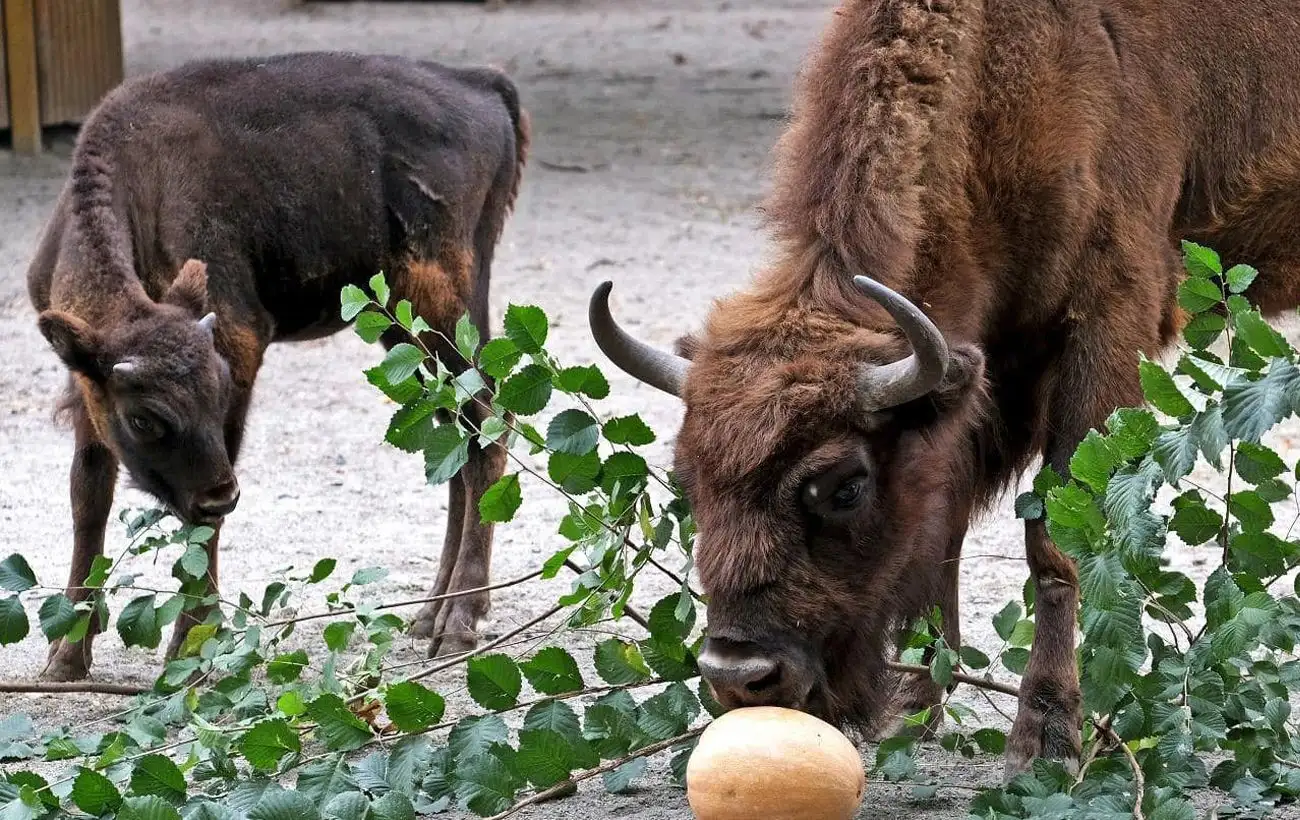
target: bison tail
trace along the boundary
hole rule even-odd
[[[511,79],[503,73],[497,73],[492,84],[494,89],[500,96],[510,116],[514,132],[515,152],[514,175],[506,208],[512,210],[522,181],[523,170],[526,163],[531,144],[531,124],[528,112],[521,107],[517,87]]]

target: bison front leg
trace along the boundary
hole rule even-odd
[[[103,554],[106,525],[110,513],[118,470],[118,461],[112,452],[97,438],[81,398],[77,396],[72,410],[75,439],[75,448],[70,473],[70,494],[74,533],[74,546],[66,595],[74,604],[87,600],[93,592],[85,584],[96,558]],[[47,662],[40,678],[53,681],[73,681],[87,677],[92,661],[92,645],[95,635],[105,627],[96,616],[92,616],[89,629],[81,641],[76,642],[60,639],[51,644]]]
[[[1081,695],[1075,649],[1075,637],[1078,597],[1077,571],[1072,562],[1050,541],[1043,520],[1026,522],[1027,555],[1035,590],[1035,632],[1028,665],[1021,683],[1017,715],[1007,745],[1004,777],[1008,780],[1028,770],[1036,757],[1061,761],[1072,771],[1076,772],[1081,750]]]
[[[435,582],[429,593],[429,598],[438,598],[446,594],[458,559],[464,529],[465,511],[465,482],[459,473],[448,481],[448,505],[444,543],[440,558],[438,572]],[[410,632],[414,637],[433,638],[444,600],[431,600],[424,605],[414,619]]]

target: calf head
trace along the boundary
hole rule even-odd
[[[97,437],[114,452],[138,488],[160,499],[177,515],[190,522],[214,523],[234,509],[240,495],[228,449],[226,419],[234,391],[229,368],[214,346],[216,314],[208,310],[206,266],[189,259],[159,302],[144,301],[118,320],[97,328],[72,313],[50,309],[40,314],[38,328],[73,375]]]
[[[803,709],[839,724],[869,730],[876,728],[896,687],[885,662],[897,630],[934,604],[957,504],[970,467],[960,462],[970,421],[983,395],[983,358],[978,348],[961,344],[951,347],[919,308],[873,280],[857,276],[850,298],[868,309],[863,293],[885,308],[899,327],[871,331],[852,319],[794,303],[773,326],[756,324],[738,333],[707,332],[678,346],[685,356],[657,351],[631,338],[615,324],[608,309],[609,282],[599,287],[589,306],[593,335],[607,356],[630,375],[682,398],[687,408],[675,446],[674,467],[696,519],[695,565],[709,602],[708,624],[698,666],[724,709],[764,704]]]

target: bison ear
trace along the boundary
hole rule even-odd
[[[56,310],[48,310],[41,313],[38,319],[38,328],[53,350],[70,370],[82,374],[101,382],[106,377],[100,361],[101,343],[96,333],[86,322],[72,314]]]
[[[674,345],[676,354],[692,362],[699,347],[699,340],[694,334],[687,334],[677,338]]]
[[[948,366],[942,381],[931,393],[931,398],[942,413],[963,405],[967,397],[984,392],[985,359],[982,352],[978,346],[964,343],[951,346]]]
[[[196,259],[189,259],[185,263],[165,294],[163,302],[186,309],[197,318],[204,316],[207,312],[207,275],[206,264]]]

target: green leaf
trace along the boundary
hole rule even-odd
[[[584,682],[577,662],[567,651],[558,647],[546,647],[538,652],[531,658],[520,665],[523,673],[532,687],[541,694],[550,695],[559,695],[584,689]]]
[[[341,317],[345,322],[350,321],[371,303],[371,299],[356,285],[349,284],[342,289],[340,294],[341,304]]]
[[[1274,521],[1274,517],[1270,505],[1252,491],[1241,491],[1230,496],[1228,505],[1229,513],[1240,522],[1244,530],[1251,532],[1262,532],[1268,529]]]
[[[647,768],[648,762],[645,757],[634,759],[602,775],[603,784],[607,792],[613,794],[619,794],[629,790],[633,781],[644,774]]]
[[[1254,442],[1259,440],[1262,434],[1290,414],[1300,375],[1295,366],[1284,360],[1272,360],[1265,375],[1254,382],[1240,376],[1225,386],[1222,405],[1225,431],[1231,438]]]
[[[413,377],[396,384],[390,382],[385,375],[381,366],[377,365],[363,371],[369,383],[378,388],[390,399],[400,405],[405,405],[420,397],[424,389],[419,380]]]
[[[454,785],[456,795],[471,811],[481,816],[489,816],[506,810],[513,804],[516,791],[522,784],[500,759],[491,754],[482,753],[457,760]]]
[[[1172,376],[1156,363],[1148,359],[1143,354],[1139,366],[1140,380],[1144,395],[1151,404],[1167,415],[1179,418],[1192,414],[1195,409],[1178,387]]]
[[[424,354],[420,349],[409,343],[400,343],[395,345],[389,350],[380,366],[384,374],[391,383],[399,383],[414,375],[419,366],[424,361]]]
[[[1039,496],[1033,492],[1024,492],[1016,497],[1014,506],[1016,518],[1027,520],[1037,520],[1042,518],[1045,512],[1044,504]]]
[[[469,314],[462,314],[458,320],[455,329],[455,337],[457,350],[466,361],[473,362],[480,344],[480,332],[470,319]]]
[[[285,755],[298,753],[302,750],[298,733],[284,720],[277,717],[259,722],[246,732],[240,742],[241,751],[250,764],[256,768],[267,771],[273,771]]]
[[[598,674],[607,684],[622,685],[637,683],[649,679],[650,671],[636,646],[615,638],[610,638],[598,643],[595,653],[595,666]]]
[[[522,492],[518,473],[512,473],[503,476],[485,491],[480,499],[478,507],[481,519],[484,523],[503,523],[511,521],[522,503]]]
[[[364,567],[355,571],[350,582],[353,585],[367,585],[379,582],[387,577],[389,573],[388,569],[384,567],[373,566],[371,567]]]
[[[600,433],[599,423],[585,411],[574,409],[569,409],[561,412],[552,419],[547,430],[547,447],[554,451],[578,455],[586,454],[596,449]]]
[[[348,708],[342,699],[337,694],[327,693],[321,695],[309,703],[307,713],[318,725],[318,731],[330,749],[337,751],[348,751],[359,747],[371,739],[372,733],[368,725],[352,712]]]
[[[1230,292],[1236,294],[1244,293],[1258,276],[1258,270],[1246,264],[1239,264],[1232,267],[1226,272],[1225,277]]]
[[[319,813],[310,798],[301,792],[288,790],[267,791],[248,813],[248,820],[317,820]]]
[[[370,806],[370,799],[360,791],[349,791],[337,795],[324,804],[321,814],[324,820],[366,820]]]
[[[70,599],[62,593],[58,593],[46,599],[42,604],[39,610],[39,619],[41,629],[49,641],[54,641],[66,635],[77,622],[79,615]]]
[[[519,747],[516,764],[520,773],[535,786],[540,789],[547,788],[568,778],[572,770],[570,763],[569,744],[559,733],[548,730],[525,730],[519,732]]]
[[[1290,356],[1293,351],[1283,335],[1267,323],[1258,311],[1252,310],[1235,315],[1234,319],[1239,339],[1261,356],[1268,358],[1285,358]]]
[[[296,717],[306,713],[306,703],[301,694],[296,691],[290,690],[281,694],[276,701],[276,709],[288,717]]]
[[[698,716],[700,709],[698,698],[682,682],[673,682],[665,690],[642,703],[637,725],[650,737],[656,740],[665,740],[684,733],[692,721]]]
[[[398,409],[392,417],[385,435],[385,441],[403,451],[410,453],[421,451],[430,446],[436,430],[442,428],[434,422],[436,414],[442,407],[439,401],[429,398],[421,398]]]
[[[344,650],[348,644],[355,629],[357,623],[349,621],[341,621],[329,624],[325,629],[323,635],[327,648],[332,652],[339,652]]]
[[[100,816],[117,810],[122,805],[122,798],[118,789],[107,777],[89,768],[78,767],[78,773],[73,783],[71,798],[74,804],[85,813],[94,816]]]
[[[325,805],[341,794],[354,793],[358,787],[350,766],[343,755],[334,755],[329,758],[315,762],[302,768],[297,778],[296,789],[305,795],[316,805]]]
[[[500,404],[510,411],[522,416],[532,415],[542,410],[549,401],[552,390],[551,378],[547,370],[536,364],[530,364],[505,380],[498,391],[497,398]]]
[[[209,560],[206,549],[196,544],[188,544],[180,560],[181,569],[191,578],[198,579],[206,578]]]
[[[1250,442],[1241,442],[1237,448],[1235,458],[1235,467],[1238,474],[1251,484],[1261,484],[1286,472],[1286,466],[1282,459],[1273,451],[1264,446]]]
[[[963,645],[959,654],[962,663],[966,668],[976,670],[986,668],[991,665],[991,661],[988,656],[977,648],[969,645]]]
[[[648,445],[655,441],[655,435],[649,426],[636,414],[613,418],[604,424],[603,430],[605,438],[613,444],[621,444],[635,446],[643,446]]]
[[[316,584],[328,578],[335,570],[337,563],[336,559],[332,558],[322,558],[316,562],[308,579],[308,584]]]
[[[1216,341],[1226,328],[1227,324],[1224,317],[1215,313],[1202,313],[1191,318],[1183,329],[1183,335],[1187,342],[1196,350],[1204,350],[1212,345]]]
[[[311,663],[306,651],[300,649],[293,652],[279,655],[269,662],[266,672],[268,679],[273,683],[281,685],[291,683],[299,678],[303,669]]]
[[[581,365],[562,369],[556,376],[554,383],[557,388],[568,394],[583,394],[595,400],[601,400],[607,397],[609,393],[609,383],[596,365]]]
[[[1223,521],[1219,513],[1208,508],[1199,497],[1185,494],[1174,502],[1175,512],[1168,525],[1188,546],[1195,546],[1206,542],[1218,535],[1222,527]]]
[[[386,710],[390,720],[403,732],[417,732],[427,729],[440,721],[445,711],[445,702],[441,695],[412,680],[393,684],[386,688],[384,697]]]
[[[455,476],[468,462],[470,439],[455,423],[436,426],[430,435],[425,451],[425,470],[427,483],[434,486],[445,483]]]
[[[486,709],[497,711],[511,707],[516,703],[522,687],[522,676],[519,668],[509,656],[501,653],[494,653],[471,658],[467,663],[467,685],[469,693],[475,701]]]
[[[38,582],[35,575],[27,561],[21,554],[14,553],[0,563],[0,589],[18,593],[28,590],[36,586]]]
[[[941,687],[947,687],[952,681],[954,663],[958,659],[956,653],[945,647],[937,650],[930,666],[931,678]]]
[[[1184,257],[1184,265],[1187,272],[1193,276],[1203,278],[1210,278],[1223,274],[1223,269],[1219,255],[1214,250],[1188,240],[1182,240],[1181,244]]]
[[[390,297],[390,289],[385,276],[382,271],[375,273],[369,281],[370,290],[375,294],[375,299],[381,306],[386,307]]]
[[[386,316],[373,310],[368,310],[356,317],[353,327],[356,334],[364,341],[369,344],[374,344],[392,325],[392,321]]]
[[[375,820],[415,820],[416,815],[414,806],[407,795],[397,791],[391,791],[375,801],[370,807]]]
[[[175,763],[169,758],[160,754],[149,754],[135,761],[130,781],[131,791],[136,795],[155,795],[174,803],[184,802],[186,795],[186,784],[184,776]]]
[[[546,341],[548,333],[548,320],[541,308],[530,305],[520,305],[510,304],[507,309],[504,319],[504,326],[507,337],[517,345],[523,352],[533,354],[540,353]]]
[[[1166,479],[1170,484],[1175,484],[1190,472],[1194,466],[1198,450],[1197,443],[1190,434],[1190,427],[1182,427],[1161,433],[1153,445],[1152,456],[1162,469]]]
[[[161,641],[161,625],[158,620],[155,605],[155,594],[148,594],[134,599],[125,606],[119,617],[117,623],[117,631],[126,646],[138,646],[155,649]]]
[[[1018,621],[1013,629],[1008,641],[1013,647],[1028,647],[1032,643],[1035,629],[1033,621],[1025,619]]]
[[[1073,477],[1087,484],[1097,493],[1105,492],[1110,474],[1120,462],[1121,458],[1109,441],[1092,429],[1078,446],[1070,462],[1070,469]]]
[[[575,740],[581,737],[581,730],[579,720],[572,708],[562,700],[548,700],[537,704],[530,708],[524,719],[523,728],[527,730],[556,732],[567,739]]]
[[[1213,308],[1223,301],[1223,295],[1218,285],[1213,280],[1202,278],[1190,278],[1183,281],[1178,288],[1178,304],[1189,312],[1195,314],[1202,313]]]
[[[118,820],[181,820],[181,816],[175,806],[156,795],[141,796],[125,798],[117,813]]]
[[[1019,603],[1011,600],[993,618],[993,624],[997,635],[1004,641],[1009,640],[1017,624],[1021,618],[1023,611]]]
[[[509,737],[508,730],[503,720],[498,715],[489,714],[463,718],[453,727],[448,738],[448,742],[452,757],[457,760],[461,760],[486,753],[493,744],[506,743]]]
[[[479,354],[479,369],[494,379],[498,380],[505,379],[511,372],[520,360],[523,354],[516,344],[508,338],[491,339],[482,349]]]
[[[410,330],[412,326],[414,317],[412,303],[407,299],[400,299],[396,305],[394,311],[394,315],[399,325],[405,329]]]
[[[613,496],[617,485],[620,492],[625,493],[636,491],[643,487],[649,477],[649,468],[644,458],[638,454],[630,452],[615,452],[608,458],[602,468],[600,480],[602,489]]]
[[[599,457],[594,451],[580,456],[564,453],[552,453],[548,459],[547,471],[550,479],[568,493],[575,495],[583,495],[590,492],[595,488],[597,478],[600,474],[601,465]]]

